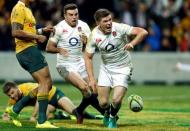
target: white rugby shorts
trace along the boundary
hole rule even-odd
[[[77,73],[83,78],[87,78],[87,74],[85,66],[84,59],[79,60],[81,61],[76,62],[72,62],[68,63],[70,62],[59,64],[56,66],[58,73],[64,78],[71,72]]]
[[[117,86],[122,86],[128,88],[128,83],[131,79],[132,72],[132,68],[130,67],[123,67],[119,68],[109,67],[105,67],[105,65],[101,65],[100,68],[100,70],[98,80],[98,86],[102,86],[109,87],[113,88]]]

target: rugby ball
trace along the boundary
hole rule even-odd
[[[130,110],[132,110],[134,112],[140,112],[143,108],[143,101],[141,97],[139,95],[133,94],[134,95],[130,95],[128,98],[128,102]]]

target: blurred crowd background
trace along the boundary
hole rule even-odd
[[[88,23],[92,29],[95,25],[93,15],[96,10],[100,8],[106,8],[113,12],[114,21],[125,23],[133,26],[137,26],[142,27],[147,29],[149,33],[148,37],[144,40],[142,44],[138,45],[135,49],[135,51],[148,52],[159,52],[163,51],[168,52],[188,52],[190,49],[190,0],[36,0],[31,6],[32,10],[37,22],[37,28],[45,26],[49,24],[55,25],[63,19],[63,6],[68,3],[76,3],[79,8],[80,19]],[[0,0],[0,51],[14,51],[14,41],[11,35],[10,15],[13,7],[17,2],[19,0]],[[41,44],[41,49],[44,49],[45,44]]]

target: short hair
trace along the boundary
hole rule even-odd
[[[3,91],[6,95],[8,93],[11,88],[16,88],[17,86],[15,82],[7,81],[9,82],[5,82],[3,85]]]
[[[66,4],[63,9],[64,15],[67,11],[68,10],[73,10],[78,8],[76,4],[72,3],[68,4]]]
[[[111,12],[107,9],[99,9],[95,12],[94,17],[95,21],[98,22],[103,18],[111,14]]]

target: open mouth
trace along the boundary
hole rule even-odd
[[[111,29],[111,27],[105,27],[107,28],[105,29],[110,31]]]
[[[73,19],[72,23],[76,23],[78,21],[74,20]]]

